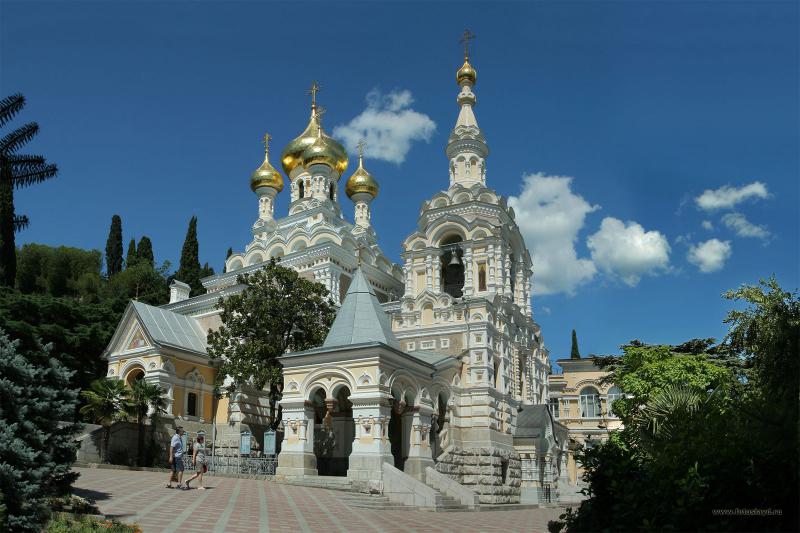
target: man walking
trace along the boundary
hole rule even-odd
[[[184,472],[183,451],[183,445],[182,436],[184,432],[182,427],[178,426],[171,440],[169,453],[170,475],[166,488],[173,488],[172,483],[175,477],[179,487],[181,487],[183,472]]]

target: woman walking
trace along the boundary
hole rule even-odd
[[[185,482],[186,491],[190,489],[189,483],[199,477],[198,490],[205,490],[203,483],[203,475],[207,470],[207,461],[205,452],[204,435],[199,433],[193,447],[193,453],[192,462],[196,470],[195,474]]]

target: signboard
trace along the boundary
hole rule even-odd
[[[276,451],[276,434],[274,430],[269,430],[264,432],[264,455],[275,455]]]
[[[251,448],[251,434],[248,430],[241,433],[240,448],[240,455],[249,455]]]

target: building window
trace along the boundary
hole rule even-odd
[[[420,346],[421,349],[434,349],[435,347],[435,341],[421,341]]]
[[[415,342],[408,342],[407,345],[407,350],[410,351],[414,351],[415,349]]]
[[[329,197],[331,201],[333,201],[335,197],[334,192],[334,186],[331,182],[329,189]]]
[[[586,387],[580,391],[580,401],[581,417],[586,418],[600,417],[600,398],[597,389],[593,387]]]
[[[480,264],[478,268],[478,291],[486,291],[486,268],[485,264]]]
[[[448,348],[450,345],[450,340],[448,339],[440,339],[440,347],[443,348]]]
[[[619,415],[613,411],[613,405],[614,401],[623,397],[623,393],[621,389],[617,386],[613,386],[607,393],[607,407],[609,415],[616,417]]]
[[[557,398],[551,398],[549,401],[550,410],[553,417],[553,418],[557,419],[560,417],[559,408],[559,399]]]
[[[197,395],[194,393],[188,393],[187,398],[187,416],[197,416]]]
[[[298,181],[298,198],[300,199],[304,198],[304,183],[302,179]]]
[[[455,235],[443,240],[440,246],[442,251],[441,256],[441,276],[443,287],[443,291],[454,298],[458,298],[462,297],[465,278],[465,269],[462,258],[463,254],[463,250],[461,247],[462,237]]]

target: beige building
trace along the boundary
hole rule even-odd
[[[550,411],[554,419],[567,428],[569,433],[570,447],[573,452],[581,446],[590,446],[608,439],[610,432],[621,428],[621,422],[613,412],[612,403],[623,394],[616,385],[601,382],[608,373],[597,366],[591,357],[575,359],[558,359],[557,363],[561,369],[561,373],[553,373],[548,378]],[[574,458],[574,454],[570,452],[567,467],[568,480],[572,484],[579,484],[583,470]]]
[[[288,216],[275,218],[274,199],[284,188],[284,176],[269,163],[268,136],[266,156],[249,180],[258,201],[258,217],[251,228],[251,242],[226,260],[226,272],[202,280],[206,294],[191,295],[185,283],[172,284],[170,303],[159,308],[132,302],[106,352],[109,376],[125,380],[145,379],[162,385],[176,420],[217,425],[217,439],[235,441],[240,434],[252,435],[255,448],[263,447],[269,412],[266,391],[238,390],[229,399],[211,400],[215,375],[206,355],[206,332],[219,327],[218,299],[242,290],[236,276],[262,268],[272,257],[327,287],[340,310],[323,347],[285,355],[278,477],[298,481],[322,475],[344,478],[369,490],[385,492],[388,486],[417,487],[416,492],[431,494],[424,484],[447,487],[465,501],[509,504],[538,497],[539,489],[566,482],[567,430],[547,411],[549,355],[531,306],[532,261],[511,208],[488,184],[486,160],[490,151],[474,114],[477,73],[467,56],[456,74],[458,115],[446,146],[441,187],[420,209],[415,231],[403,241],[402,264],[393,264],[382,251],[371,223],[373,201],[379,193],[378,181],[366,170],[361,152],[357,169],[343,180],[349,159],[344,147],[324,132],[316,100],[317,85],[312,86],[311,114],[306,128],[280,155],[290,200]],[[354,204],[355,222],[345,220],[340,204],[342,191]]]

